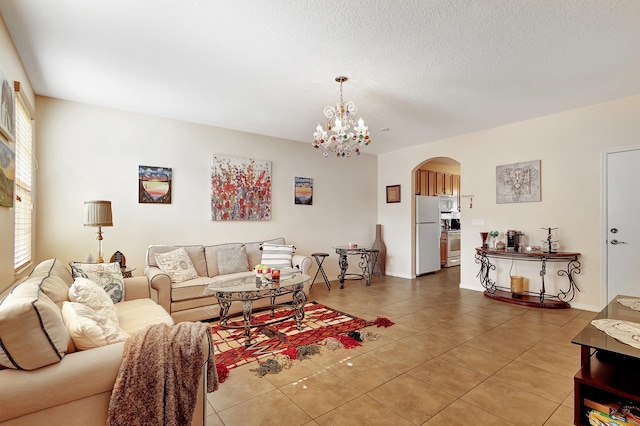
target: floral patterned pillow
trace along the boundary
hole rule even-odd
[[[185,249],[181,247],[180,249],[165,253],[156,253],[155,258],[159,268],[169,276],[174,284],[192,279],[198,278],[198,274],[194,266]]]
[[[125,294],[124,280],[119,263],[115,262],[111,263],[103,263],[95,264],[89,263],[69,262],[74,279],[80,277],[86,278],[102,287],[111,298],[114,304],[124,300]]]

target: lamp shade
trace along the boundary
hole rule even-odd
[[[94,201],[85,201],[84,218],[84,226],[113,226],[112,219],[111,201],[96,200]]]

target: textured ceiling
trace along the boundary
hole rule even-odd
[[[364,152],[381,153],[565,110],[590,105],[640,93],[640,1],[636,0],[353,0],[345,1],[323,0],[99,0],[1,0],[0,9],[37,94],[295,140],[310,142],[316,124],[324,122],[323,108],[339,99],[338,74],[350,77],[344,85],[344,99],[354,101],[370,129],[373,142]]]

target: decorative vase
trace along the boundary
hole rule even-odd
[[[373,271],[374,274],[379,273],[385,276],[386,255],[386,246],[382,238],[382,225],[377,223],[376,228],[376,239],[370,248],[379,250],[378,257],[376,264]]]
[[[480,233],[482,239],[482,243],[481,247],[485,249],[488,248],[487,242],[487,238],[489,234],[489,232],[480,232]]]

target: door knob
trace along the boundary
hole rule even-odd
[[[611,239],[611,244],[614,245],[622,244],[626,244],[626,242],[622,241],[618,241],[617,239],[613,239],[612,241]]]

